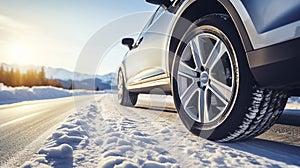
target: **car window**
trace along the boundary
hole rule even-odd
[[[161,7],[159,7],[151,18],[149,24],[146,26],[149,27],[165,10]]]
[[[143,29],[143,30],[140,34],[137,39],[136,44],[139,44],[142,38],[144,33],[148,28],[149,27],[154,23],[152,22],[155,22],[158,17],[165,11],[162,7],[159,7],[151,17]]]

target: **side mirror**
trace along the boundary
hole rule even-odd
[[[122,44],[126,46],[131,50],[133,48],[134,40],[133,38],[123,38],[122,40]]]
[[[172,4],[173,3],[169,0],[146,0],[146,2],[153,4],[162,6],[164,9],[168,9]]]

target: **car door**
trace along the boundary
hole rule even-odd
[[[124,65],[126,73],[127,79],[127,86],[136,85],[142,83],[146,80],[149,81],[149,78],[151,78],[166,74],[165,62],[163,57],[165,52],[162,48],[162,44],[163,42],[159,36],[161,36],[160,33],[155,32],[154,28],[156,22],[161,16],[165,11],[164,9],[160,7],[156,11],[152,16],[140,34],[136,41],[133,49],[128,52],[126,57],[124,60]]]

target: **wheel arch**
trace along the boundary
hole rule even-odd
[[[169,74],[171,75],[173,61],[174,59],[177,47],[185,31],[188,29],[189,25],[183,24],[187,19],[191,23],[204,16],[215,13],[221,13],[229,15],[232,19],[242,42],[244,48],[246,52],[254,50],[247,32],[241,19],[237,12],[229,0],[195,0],[190,2],[189,2],[184,5],[182,11],[179,15],[177,20],[171,33],[171,37],[169,45],[169,55],[168,64]],[[182,17],[184,19],[178,19]]]

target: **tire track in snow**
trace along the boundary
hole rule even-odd
[[[299,160],[300,156],[290,159],[285,157],[287,163],[285,163],[252,153],[246,148],[239,149],[234,146],[226,144],[215,143],[195,136],[189,133],[181,123],[176,113],[166,112],[148,109],[135,108],[131,108],[120,106],[115,102],[113,95],[101,95],[96,98],[96,102],[91,102],[87,105],[80,108],[76,113],[72,114],[62,126],[49,138],[42,148],[31,161],[27,162],[24,167],[50,166],[57,167],[63,167],[67,166],[76,167],[296,167],[292,165],[300,165]],[[258,152],[266,152],[256,147],[252,148]],[[276,157],[284,157],[279,154],[271,154]],[[72,141],[75,139],[79,141]],[[247,147],[248,142],[245,143]]]

